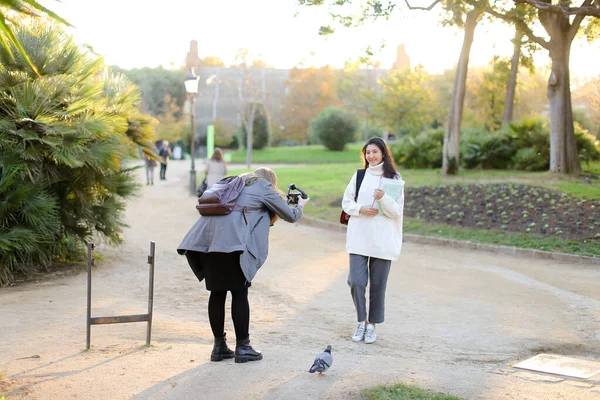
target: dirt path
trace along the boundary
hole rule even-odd
[[[264,361],[246,364],[210,363],[211,335],[206,311],[207,293],[174,249],[197,216],[193,198],[186,195],[187,163],[171,162],[167,181],[144,188],[142,197],[131,204],[127,212],[126,246],[113,248],[100,244],[97,249],[106,256],[93,273],[93,316],[146,312],[148,242],[153,239],[157,245],[153,346],[145,348],[145,323],[92,326],[92,351],[85,352],[86,273],[0,290],[0,393],[7,392],[7,399],[254,399],[359,398],[360,390],[373,384],[404,382],[473,399],[600,399],[600,375],[584,382],[515,371],[510,365],[539,351],[565,354],[600,360],[600,268],[547,261],[523,260],[507,256],[406,243],[401,260],[394,262],[388,288],[386,323],[379,326],[376,345],[355,344],[349,339],[356,322],[346,281],[347,265],[343,234],[280,221],[272,230],[270,257],[250,289],[252,340],[264,354]],[[333,344],[334,364],[326,376],[319,378],[306,372],[314,357],[327,344]],[[232,326],[228,326],[229,337],[234,340]]]

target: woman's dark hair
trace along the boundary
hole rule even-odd
[[[366,158],[366,150],[369,145],[376,145],[380,150],[382,154],[383,158],[383,177],[393,179],[398,177],[398,172],[390,150],[387,145],[382,138],[378,137],[371,137],[365,144],[362,149],[361,154],[361,159],[363,160],[365,169],[369,168],[369,164]]]

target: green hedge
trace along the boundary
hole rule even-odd
[[[328,150],[335,151],[343,151],[346,145],[354,141],[358,127],[358,123],[354,114],[336,107],[329,107],[321,112],[317,117],[310,122],[310,136],[316,144],[323,144]]]
[[[499,132],[465,131],[461,132],[460,148],[461,154],[461,166],[466,169],[480,168],[485,169],[512,169],[528,171],[548,171],[550,158],[550,136],[548,123],[540,119],[527,119],[513,124]],[[396,144],[391,146],[396,163],[406,168],[441,168],[444,129],[437,129],[422,132],[415,136],[405,136]],[[589,164],[590,161],[600,160],[600,142],[578,124],[575,124],[575,133],[580,160]]]
[[[414,137],[410,136],[405,136],[400,140],[398,144],[392,145],[391,148],[396,163],[406,168],[417,169],[440,168],[442,165],[442,156],[444,132],[443,128],[432,130],[424,131]]]

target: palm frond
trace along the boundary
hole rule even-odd
[[[0,50],[0,128],[0,285],[11,279],[14,273],[44,266],[53,261],[80,257],[83,242],[98,234],[113,243],[121,243],[126,199],[136,194],[140,187],[132,173],[134,169],[123,168],[123,162],[134,147],[142,148],[144,152],[152,153],[153,119],[139,112],[140,91],[124,77],[108,75],[101,58],[76,46],[64,33],[41,23],[27,29],[16,26],[15,31],[41,75],[34,75],[24,58],[17,54],[12,60],[5,50]]]

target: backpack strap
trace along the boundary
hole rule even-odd
[[[356,187],[355,192],[355,196],[354,200],[357,201],[359,191],[363,180],[365,175],[366,169],[358,169],[357,172]]]
[[[242,213],[246,225],[248,225],[247,217],[246,216],[246,212],[257,211],[265,210],[267,208],[263,207],[257,207],[241,206],[236,204],[233,209],[232,211],[237,211]]]

